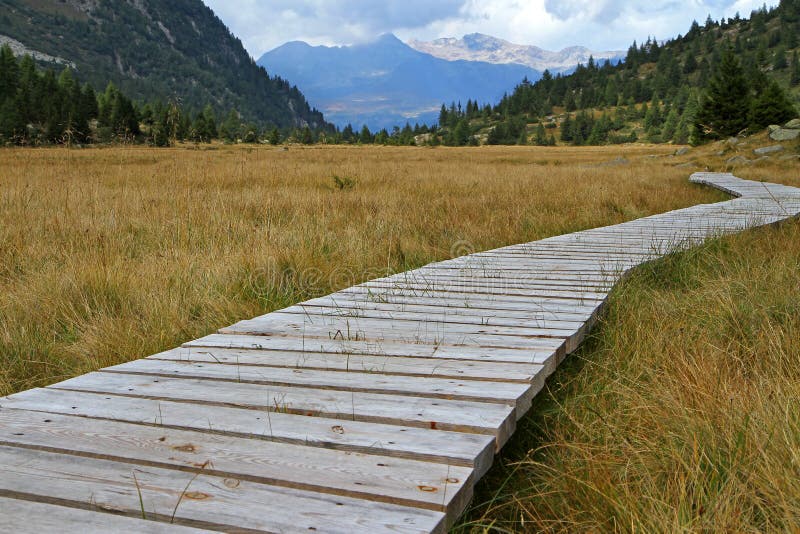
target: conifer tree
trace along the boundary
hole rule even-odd
[[[771,81],[768,85],[754,100],[750,117],[750,121],[752,129],[761,129],[773,124],[782,124],[791,119],[797,117],[797,112],[785,93],[775,81]]]
[[[798,56],[798,52],[799,51],[795,50],[792,55],[790,66],[790,84],[793,86],[800,84],[800,59]]]
[[[546,135],[546,131],[543,123],[539,122],[535,135],[535,144],[539,146],[548,146],[548,141]]]
[[[274,127],[270,133],[269,138],[269,143],[272,145],[277,145],[281,142],[280,133],[277,127]],[[352,125],[349,125],[352,133]]]
[[[750,85],[745,77],[743,68],[730,47],[726,47],[721,58],[719,66],[709,83],[705,98],[697,116],[696,123],[700,136],[704,138],[716,138],[735,135],[747,128],[750,122],[751,100]]]

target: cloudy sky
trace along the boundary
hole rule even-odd
[[[532,44],[551,50],[573,45],[584,45],[596,50],[625,50],[632,41],[645,39],[650,35],[663,39],[687,32],[693,18],[702,23],[709,13],[716,19],[733,16],[738,10],[744,17],[765,0],[204,0],[240,39],[256,59],[263,53],[288,41],[301,40],[314,44],[336,45],[366,42],[383,33],[392,32],[405,40],[413,38],[427,40],[443,37],[459,37],[472,32],[486,33],[520,44]],[[766,5],[775,5],[778,1],[768,1]]]

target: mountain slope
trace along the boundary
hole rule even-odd
[[[258,60],[258,64],[279,75],[291,78],[303,87],[307,94],[325,113],[328,119],[342,126],[347,123],[366,124],[371,128],[386,128],[407,122],[432,122],[436,120],[442,102],[476,100],[482,102],[495,101],[526,77],[534,81],[542,75],[537,71],[521,65],[497,65],[483,62],[465,61],[446,61],[415,50],[388,33],[372,43],[346,47],[311,46],[303,42],[290,42],[267,53]]]
[[[12,39],[28,49],[75,65],[77,77],[102,90],[110,80],[132,98],[142,100],[178,98],[184,106],[197,109],[209,103],[221,114],[235,108],[247,119],[285,127],[307,125],[315,127],[325,126],[321,113],[310,108],[303,95],[283,79],[271,77],[255,64],[240,42],[201,0],[64,0],[54,1],[32,0],[0,0],[0,35]]]
[[[571,72],[579,64],[586,64],[591,56],[600,61],[608,59],[615,62],[625,57],[622,51],[609,51],[597,52],[578,46],[569,47],[557,52],[545,50],[535,46],[513,44],[505,40],[478,33],[466,35],[461,39],[443,38],[429,42],[413,40],[408,43],[413,49],[450,61],[459,60],[480,61],[498,64],[521,64],[540,71],[549,70],[553,73]]]
[[[451,130],[461,121],[469,122],[470,134],[485,134],[489,143],[508,144],[533,141],[537,144],[555,144],[555,138],[574,145],[616,143],[642,139],[652,142],[671,142],[682,144],[737,134],[711,123],[704,112],[714,85],[721,96],[740,94],[721,118],[725,120],[735,118],[752,132],[772,124],[782,124],[800,110],[800,0],[781,0],[779,7],[758,9],[747,19],[738,16],[717,22],[709,18],[703,26],[694,21],[687,33],[662,43],[651,41],[630,47],[623,64],[589,62],[569,75],[546,76],[537,82],[520,84],[488,113],[477,109],[464,114],[446,113],[447,125]],[[725,70],[727,56],[730,72],[729,79],[739,78],[740,84],[719,81],[718,75]]]

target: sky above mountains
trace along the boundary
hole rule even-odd
[[[763,0],[427,0],[204,0],[241,40],[254,58],[288,41],[301,40],[316,45],[341,45],[368,42],[383,33],[394,33],[402,39],[432,40],[441,37],[456,37],[475,32],[489,34],[519,44],[530,44],[554,50],[573,45],[581,45],[598,50],[626,49],[633,40],[644,40],[650,35],[663,39],[686,33],[693,18],[702,23],[709,14],[715,19],[734,16],[737,11],[744,16],[764,4]],[[766,5],[778,5],[776,0]]]

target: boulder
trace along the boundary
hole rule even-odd
[[[800,129],[787,129],[781,128],[770,133],[769,137],[773,140],[778,141],[790,141],[796,139],[800,137]]]
[[[800,130],[800,118],[796,119],[794,119],[788,122],[785,126],[785,128],[795,130]]]
[[[777,125],[769,125],[768,127],[768,131],[771,133],[777,130],[781,130],[781,126]]]
[[[690,151],[691,150],[687,147],[682,147],[675,152],[675,156],[682,156],[688,154]]]
[[[726,163],[730,165],[746,165],[750,163],[750,160],[743,156],[740,155],[732,157],[727,160],[726,159]]]
[[[763,156],[769,154],[780,152],[784,150],[783,146],[779,145],[774,145],[772,146],[764,147],[756,149],[753,151],[756,155]]]

